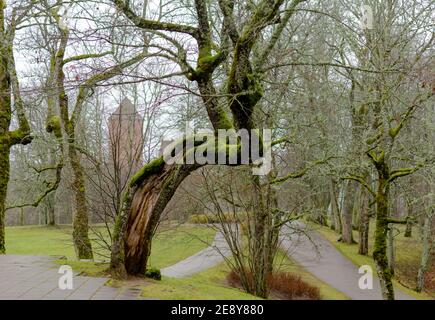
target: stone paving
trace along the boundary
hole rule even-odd
[[[58,273],[59,266],[53,263],[54,258],[38,256],[4,255],[0,255],[0,300],[134,300],[138,298],[140,294],[140,289],[130,288],[116,288],[104,285],[110,279],[106,278],[98,278],[83,276],[74,273],[72,290],[61,290],[58,285],[59,279],[63,274]]]

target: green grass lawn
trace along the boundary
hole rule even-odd
[[[161,281],[155,281],[151,280],[149,284],[142,287],[142,296],[146,298],[155,298],[171,300],[254,300],[259,298],[227,285],[225,280],[229,270],[225,263],[222,264],[186,278],[173,278],[163,277]]]
[[[210,245],[213,241],[216,231],[208,227],[200,225],[178,225],[174,226],[162,226],[153,241],[152,250],[149,260],[149,265],[160,269],[176,263],[200,251]]]
[[[415,287],[415,278],[416,274],[411,274],[407,268],[402,267],[406,265],[411,265],[417,268],[418,266],[421,253],[421,244],[417,239],[415,233],[413,238],[406,238],[403,236],[404,232],[404,226],[396,226],[400,232],[395,238],[396,279],[394,282],[395,286],[396,286],[405,292],[419,299],[431,299],[435,298],[435,293],[429,292],[418,293],[410,289],[411,288]],[[374,232],[375,226],[373,220],[370,224],[369,243],[369,256],[358,255],[358,244],[354,244],[350,245],[342,242],[337,241],[339,237],[338,234],[329,228],[317,225],[312,225],[312,227],[320,233],[336,247],[341,253],[347,257],[358,266],[365,265],[370,265],[376,271],[375,263],[372,257],[372,252],[374,237]],[[358,232],[354,231],[354,237],[358,242]]]

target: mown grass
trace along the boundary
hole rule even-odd
[[[413,296],[418,299],[431,299],[435,298],[435,292],[428,292],[418,293],[411,288],[415,288],[416,275],[416,271],[418,267],[422,248],[421,243],[417,240],[416,229],[412,238],[404,238],[404,226],[396,226],[398,235],[395,238],[395,276],[394,285],[406,293]],[[313,228],[323,235],[329,241],[344,255],[349,258],[352,262],[358,266],[365,265],[370,265],[375,271],[376,269],[372,255],[375,226],[373,220],[370,224],[369,241],[369,255],[366,256],[358,254],[358,244],[347,244],[342,242],[338,242],[339,235],[329,228],[313,224]],[[358,242],[358,232],[354,231],[354,237]],[[408,269],[410,265],[414,268],[413,273]]]
[[[225,263],[222,264],[186,278],[175,278],[163,277],[161,281],[157,281],[151,280],[149,284],[142,287],[142,297],[149,298],[154,298],[170,300],[253,300],[260,299],[236,288],[230,287],[226,282],[226,277],[229,271]]]

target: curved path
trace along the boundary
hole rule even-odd
[[[347,295],[350,298],[354,300],[382,300],[379,279],[374,275],[373,280],[373,289],[360,289],[358,285],[359,280],[362,275],[358,271],[359,268],[346,257],[341,254],[332,244],[318,233],[309,229],[301,222],[294,222],[284,227],[280,236],[280,244],[283,250],[296,262],[315,276],[331,286]],[[181,261],[176,264],[161,270],[162,275],[177,278],[189,276],[215,266],[225,260],[223,256],[228,257],[231,253],[225,240],[221,232],[217,232],[213,245],[184,260]],[[416,300],[412,297],[395,288],[396,299],[403,300]]]
[[[318,233],[307,228],[302,222],[294,222],[283,228],[280,238],[281,242],[281,246],[292,259],[315,276],[331,286],[344,293],[350,298],[354,300],[378,300],[382,299],[379,279],[374,276],[373,281],[373,289],[367,289],[363,290],[359,288],[358,282],[362,274],[357,273],[359,268],[343,255],[327,240]],[[395,288],[396,299],[401,300],[414,300],[416,299]],[[377,272],[373,270],[374,274]]]
[[[163,276],[179,278],[189,276],[215,266],[224,261],[224,257],[229,257],[231,254],[229,247],[222,233],[217,231],[213,244],[205,249],[173,265],[163,269],[161,269],[161,273]]]
[[[61,290],[58,285],[59,279],[63,274],[59,274],[58,271],[60,266],[53,263],[55,259],[49,257],[21,255],[0,255],[0,300],[133,300],[138,298],[140,293],[140,289],[128,288],[116,288],[105,285],[107,278],[98,278],[82,276],[75,273],[73,277],[73,290]]]

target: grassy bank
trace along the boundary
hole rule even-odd
[[[394,284],[405,292],[419,299],[435,299],[435,291],[426,291],[422,293],[418,293],[412,290],[415,287],[417,271],[422,248],[421,244],[417,238],[417,230],[414,230],[413,238],[404,238],[404,226],[398,224],[397,229],[397,235],[395,238],[395,277]],[[358,254],[358,244],[348,244],[337,241],[339,237],[337,233],[327,227],[312,225],[312,227],[324,236],[328,240],[345,256],[349,258],[352,262],[358,266],[365,265],[370,265],[375,271],[376,269],[372,254],[374,238],[374,221],[370,222],[369,243],[369,255],[367,256]],[[358,242],[358,232],[354,231],[354,237]]]

